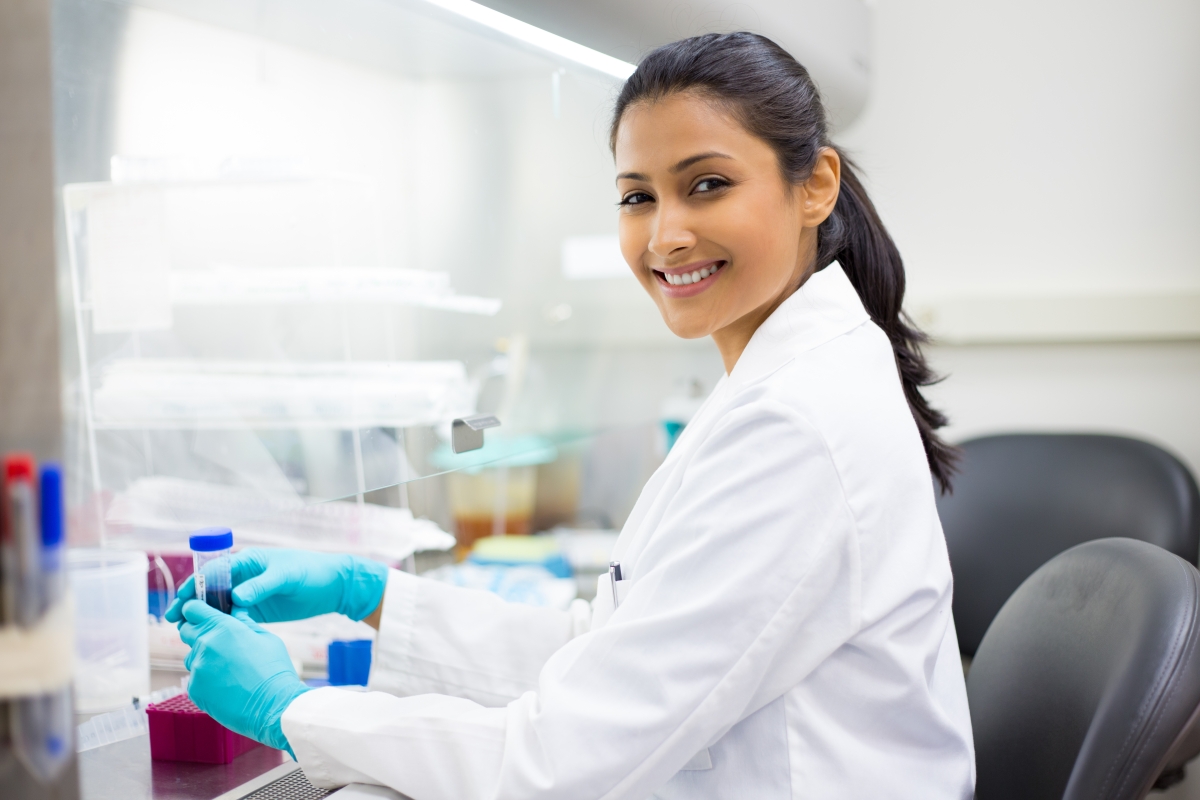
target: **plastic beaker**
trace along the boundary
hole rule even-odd
[[[75,609],[75,636],[77,661],[75,671],[75,704],[77,713],[97,713],[125,706],[134,696],[148,695],[150,688],[148,633],[148,607],[146,585],[147,558],[144,552],[106,549],[70,549],[67,554],[68,573]]]
[[[196,594],[197,599],[226,614],[232,613],[231,553],[233,544],[233,534],[229,528],[214,527],[195,530],[189,538],[189,545],[192,551]]]

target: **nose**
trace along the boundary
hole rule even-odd
[[[675,204],[660,201],[653,225],[653,231],[648,246],[649,251],[658,257],[665,260],[676,254],[687,250],[696,244],[696,237],[688,224],[688,217],[686,210]]]

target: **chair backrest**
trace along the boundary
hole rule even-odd
[[[1188,563],[1157,546],[1134,540],[1113,538],[1084,543],[1054,558],[1027,579],[1001,609],[979,648],[966,680],[976,747],[977,800],[1133,800],[1144,796],[1181,746],[1200,703],[1200,573]]]
[[[1147,442],[1117,436],[1017,434],[978,438],[964,443],[962,467],[951,494],[940,496],[938,505],[955,580],[953,611],[962,654],[972,656],[996,613],[1021,582],[1055,555],[1083,542],[1106,537],[1128,537],[1156,544],[1195,565],[1200,545],[1200,494],[1189,470],[1171,454]]]

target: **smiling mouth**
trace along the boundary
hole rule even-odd
[[[657,278],[666,283],[673,286],[689,285],[701,282],[715,275],[726,265],[726,261],[719,261],[707,267],[687,273],[674,274],[653,270]]]

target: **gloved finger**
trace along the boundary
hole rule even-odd
[[[276,594],[296,581],[295,571],[287,567],[274,567],[266,570],[262,573],[234,587],[232,593],[233,600],[236,604],[247,607],[252,606]]]
[[[165,613],[164,617],[166,621],[176,623],[182,620],[182,606],[189,600],[195,598],[195,586],[194,575],[188,577],[181,585],[177,591],[175,599]]]
[[[231,617],[199,600],[190,600],[182,607],[182,613],[186,622],[195,626],[202,633],[217,627],[229,624],[233,621]],[[181,626],[181,636],[184,631]]]
[[[201,634],[201,630],[200,626],[190,623],[185,620],[179,624],[179,633],[182,641],[191,648],[195,649],[195,644]]]
[[[184,665],[185,670],[191,673],[192,671],[192,664],[200,648],[192,646],[188,654],[185,658]],[[194,630],[194,626],[188,626],[185,622],[185,627],[192,627]],[[181,636],[182,634],[182,628],[181,630]]]
[[[237,616],[238,619],[249,628],[257,633],[272,635],[255,620],[249,614],[244,611],[242,615]]]
[[[238,552],[231,557],[230,562],[232,585],[236,586],[266,571],[269,567],[269,556],[267,551],[259,548],[250,548]]]
[[[243,623],[248,627],[257,632],[267,632],[257,623],[261,620],[256,620],[253,615],[253,610],[234,605],[231,616]]]

